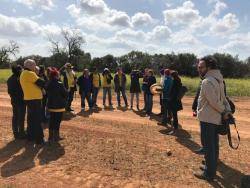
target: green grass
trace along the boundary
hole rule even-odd
[[[250,79],[225,79],[225,80],[227,87],[227,92],[229,96],[250,96]],[[187,86],[188,87],[188,91],[187,95],[195,95],[196,91],[200,81],[200,78],[193,78],[185,77],[181,77],[183,85]],[[0,69],[0,83],[6,83],[6,82],[8,78],[11,74],[11,70],[7,69]],[[128,74],[127,76],[127,85],[126,87],[128,91],[130,87],[130,78]],[[158,77],[157,78],[158,83],[160,79],[159,77]],[[81,73],[77,73],[78,76],[82,74]],[[140,81],[142,82],[142,78]]]
[[[6,82],[8,78],[11,74],[11,70],[9,69],[0,69],[0,83],[6,83]]]

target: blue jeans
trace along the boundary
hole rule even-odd
[[[103,105],[105,105],[106,101],[106,95],[108,94],[109,105],[112,105],[112,98],[111,91],[111,87],[103,87]]]
[[[152,113],[153,101],[153,95],[151,94],[146,94],[146,104],[145,102],[146,110],[147,115],[148,114]]]
[[[97,98],[99,90],[99,88],[95,87],[93,87],[92,94],[92,102],[93,106],[96,106]]]
[[[123,89],[119,90],[117,92],[117,100],[119,107],[121,104],[120,96],[122,93],[122,96],[124,100],[125,105],[128,106],[128,104],[125,90]]]
[[[208,177],[212,178],[216,175],[217,165],[219,154],[219,136],[217,132],[217,129],[218,125],[215,125],[210,123],[200,122],[203,127],[204,148],[205,150],[205,159],[206,167],[204,172]]]
[[[92,106],[91,93],[89,92],[82,92],[81,97],[81,108],[85,108],[85,98],[87,100],[89,108],[92,108]]]

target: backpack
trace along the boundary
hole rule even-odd
[[[181,86],[181,87],[178,94],[177,99],[180,100],[184,97],[185,94],[188,90],[189,89],[185,86]]]
[[[238,149],[240,142],[240,136],[235,122],[235,118],[232,116],[228,117],[230,118],[226,120],[223,119],[224,114],[222,114],[222,125],[219,125],[217,129],[217,133],[221,135],[227,135],[228,139],[229,145],[232,149]],[[234,127],[237,133],[238,145],[234,147],[232,143],[230,127],[232,125],[234,125]],[[227,97],[226,98],[230,106],[232,113],[236,112],[235,111],[235,106],[233,102]],[[218,83],[219,84],[221,83],[215,78],[214,78]],[[225,88],[224,89],[225,92],[226,89],[224,81],[223,82]]]
[[[222,116],[222,125],[219,125],[217,129],[217,133],[221,135],[227,135],[228,139],[229,145],[232,149],[238,149],[240,142],[240,138],[239,133],[237,129],[236,123],[235,122],[235,118],[232,117],[232,115],[229,119],[225,120],[223,118],[223,114]],[[238,142],[237,146],[233,146],[231,136],[230,126],[231,126],[233,125],[237,133],[237,136]]]

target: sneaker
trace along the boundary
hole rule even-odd
[[[174,130],[171,131],[166,134],[169,135],[175,135],[176,133],[176,131]]]
[[[206,170],[206,166],[204,165],[203,165],[199,167],[201,171],[205,171]]]
[[[84,112],[85,110],[85,108],[81,108],[81,112]]]
[[[140,111],[139,105],[137,105],[137,110]]]
[[[200,148],[200,149],[193,151],[197,154],[200,155],[204,155],[205,153],[205,152],[203,148]]]
[[[214,178],[212,177],[207,176],[204,172],[197,172],[193,174],[195,175],[194,176],[199,179],[207,181],[211,182],[209,181],[213,181]]]

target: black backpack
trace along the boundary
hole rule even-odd
[[[181,100],[184,96],[188,90],[188,88],[187,87],[182,85],[179,91],[177,98],[179,100]]]
[[[223,118],[223,114],[222,116],[222,125],[219,125],[217,129],[217,133],[221,135],[227,135],[228,139],[229,145],[232,149],[238,149],[240,142],[240,138],[238,130],[235,122],[235,117],[234,119],[232,115],[229,119],[225,120]],[[230,126],[231,126],[233,125],[237,133],[238,142],[237,146],[233,146],[231,136]]]
[[[224,114],[222,114],[222,125],[219,125],[217,129],[217,133],[221,135],[227,135],[228,139],[229,145],[232,149],[238,149],[240,142],[240,138],[238,130],[236,125],[235,118],[232,116],[228,117],[230,118],[226,120],[224,120]],[[233,125],[237,133],[238,142],[237,146],[233,146],[231,136],[230,126],[231,126]],[[227,97],[226,98],[230,106],[232,114],[235,113],[235,106],[233,102]],[[224,91],[226,95],[226,86],[224,80],[223,82],[224,86]],[[214,79],[219,83],[217,84],[221,83],[215,78]]]

